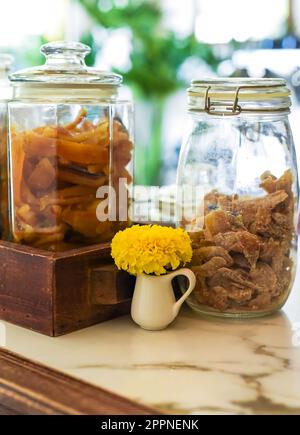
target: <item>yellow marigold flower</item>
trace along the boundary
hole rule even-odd
[[[180,228],[176,229],[157,225],[135,225],[117,233],[114,237],[111,244],[112,252],[111,254],[118,268],[127,271],[132,275],[151,274],[159,275],[167,273],[170,270],[175,270],[180,266],[184,266],[186,263],[191,261],[192,253],[191,240],[187,232]]]

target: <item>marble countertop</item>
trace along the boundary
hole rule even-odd
[[[166,330],[155,332],[144,331],[137,326],[126,316],[58,338],[50,338],[0,321],[0,344],[7,349],[76,377],[167,413],[202,414],[240,414],[273,413],[300,414],[300,274],[290,298],[283,311],[270,317],[241,321],[206,319],[200,317],[186,307],[180,314],[176,322]]]

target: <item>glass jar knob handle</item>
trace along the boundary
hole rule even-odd
[[[46,64],[71,64],[72,66],[77,65],[85,66],[84,58],[91,52],[91,48],[84,44],[77,42],[70,42],[61,41],[57,42],[52,42],[42,45],[40,50],[42,54],[46,57]]]

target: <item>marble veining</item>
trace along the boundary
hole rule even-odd
[[[3,322],[1,330],[6,332],[6,348],[74,376],[169,413],[210,414],[300,414],[300,281],[298,277],[291,297],[283,311],[270,317],[240,321],[201,318],[187,308],[183,310],[175,323],[165,331],[151,332],[142,330],[126,316],[59,338],[49,338]]]

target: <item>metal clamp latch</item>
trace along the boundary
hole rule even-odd
[[[240,114],[242,110],[241,106],[238,103],[238,98],[241,87],[237,87],[236,91],[235,92],[235,96],[234,101],[232,106],[227,106],[226,105],[225,110],[219,110],[218,111],[217,106],[213,106],[211,102],[211,98],[209,96],[209,91],[211,90],[211,86],[210,86],[206,88],[205,97],[205,104],[204,108],[205,112],[209,114],[210,115],[217,115],[232,116]]]

